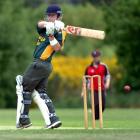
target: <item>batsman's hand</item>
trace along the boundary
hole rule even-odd
[[[46,22],[45,26],[46,30],[46,34],[47,36],[52,35],[54,35],[55,27],[53,22]]]
[[[58,30],[58,32],[64,29],[65,25],[62,21],[56,20],[55,19],[54,25],[57,32]]]

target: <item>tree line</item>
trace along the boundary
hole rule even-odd
[[[139,39],[140,21],[139,17],[140,11],[139,7],[140,3],[139,0],[134,1],[130,0],[124,1],[118,0],[110,3],[111,5],[102,4],[99,6],[97,6],[87,3],[83,5],[79,4],[75,5],[63,4],[61,2],[61,6],[64,13],[64,20],[66,25],[69,24],[84,27],[96,29],[106,30],[107,36],[106,41],[100,41],[86,38],[78,37],[72,37],[74,36],[67,37],[64,48],[63,53],[66,56],[75,56],[84,57],[89,56],[92,50],[96,48],[100,49],[104,52],[104,56],[107,56],[111,50],[117,55],[118,62],[121,69],[122,75],[120,79],[115,81],[114,88],[116,92],[122,92],[122,86],[127,83],[131,85],[134,92],[139,94],[139,85],[140,81],[139,76],[140,67],[139,63],[140,59],[139,50],[140,41]],[[27,66],[32,60],[32,56],[35,45],[36,38],[38,35],[36,32],[36,24],[38,20],[44,18],[44,14],[47,4],[43,2],[39,3],[37,7],[31,7],[26,5],[25,1],[19,0],[7,0],[3,1],[0,1],[0,25],[1,29],[0,38],[0,107],[6,107],[8,108],[16,106],[15,81],[15,76],[18,74],[22,74]],[[56,76],[50,83],[56,82],[58,77]],[[73,92],[77,92],[76,90],[72,90]],[[53,90],[51,87],[49,91]],[[62,55],[60,52],[58,55]],[[68,99],[72,99],[72,97]]]

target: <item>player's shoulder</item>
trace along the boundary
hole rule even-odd
[[[89,73],[89,72],[93,71],[94,67],[92,65],[88,65],[85,70],[85,75],[88,75]]]
[[[101,61],[100,65],[106,68],[108,68],[107,64],[106,64],[102,62]]]
[[[93,69],[94,68],[92,64],[91,64],[86,67],[87,71],[89,69]]]

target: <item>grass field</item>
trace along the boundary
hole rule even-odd
[[[30,117],[32,121],[33,125],[33,126],[27,129],[23,129],[17,130],[15,127],[15,120],[16,110],[0,110],[0,140],[53,140],[84,140],[135,140],[139,140],[140,138],[140,109],[109,109],[105,110],[103,118],[104,120],[104,127],[103,129],[99,129],[99,122],[96,123],[97,128],[92,130],[91,125],[91,120],[89,123],[89,129],[87,130],[84,129],[83,114],[83,110],[81,109],[56,109],[57,113],[60,117],[63,124],[61,128],[57,129],[51,130],[44,129],[44,122],[40,113],[38,110],[31,110],[30,113]],[[89,118],[90,120],[90,115],[91,113],[89,111]]]

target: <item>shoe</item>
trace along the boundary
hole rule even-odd
[[[19,120],[19,124],[16,125],[16,128],[27,128],[31,126],[33,124],[31,123],[29,118],[20,118]]]
[[[47,125],[48,130],[49,129],[52,129],[60,127],[62,124],[62,122],[60,121],[58,121],[53,123],[49,125]]]
[[[31,123],[29,124],[24,125],[22,124],[18,124],[17,123],[16,128],[20,129],[18,128],[27,128],[31,126],[33,124]]]
[[[60,127],[62,124],[62,123],[59,119],[58,117],[54,116],[50,118],[51,124],[46,127],[49,129],[51,129]]]

